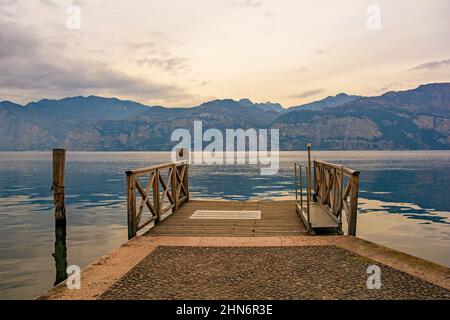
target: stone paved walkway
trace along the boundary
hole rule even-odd
[[[159,246],[99,297],[101,299],[450,299],[450,291],[410,275],[338,247],[327,246],[271,247],[205,247],[183,246]],[[368,265],[377,264],[381,269],[382,288],[378,290],[369,290],[366,286]]]

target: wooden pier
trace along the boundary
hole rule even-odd
[[[313,161],[314,174],[311,178],[311,162],[308,149],[308,165],[294,164],[295,201],[227,201],[217,202],[199,201],[189,202],[189,165],[183,161],[126,171],[128,232],[129,239],[133,238],[140,230],[149,225],[156,228],[148,234],[211,235],[215,234],[226,236],[304,235],[306,230],[311,235],[324,232],[338,234],[343,234],[342,225],[342,217],[346,217],[348,228],[348,235],[356,235],[359,172],[345,167],[318,160]],[[191,219],[192,215],[198,210],[209,211],[228,211],[238,219],[225,218],[219,219]],[[238,213],[249,210],[260,212],[260,219],[240,219]],[[178,213],[166,223],[158,224],[174,213]],[[303,182],[304,170],[307,178],[306,186]],[[310,185],[313,178],[314,186]],[[303,197],[305,185],[306,193]]]
[[[450,299],[450,269],[376,244],[356,238],[358,187],[359,172],[335,164],[309,159],[307,164],[296,164],[293,168],[293,180],[296,195],[295,200],[284,201],[212,201],[189,199],[189,164],[182,161],[126,171],[127,209],[129,241],[82,270],[82,290],[68,290],[63,282],[39,298],[42,299],[312,299]],[[372,290],[367,288],[368,266],[378,265],[383,275],[381,290]],[[348,228],[344,231],[342,220],[345,216]]]

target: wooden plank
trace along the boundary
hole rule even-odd
[[[310,225],[312,229],[327,228],[337,228],[339,225],[339,223],[335,217],[326,209],[322,207],[319,204],[315,203],[310,206]],[[307,216],[307,212],[306,208],[302,208],[303,210],[299,209],[305,220],[306,220]]]
[[[316,159],[314,159],[315,162],[322,165],[335,168],[337,169],[341,169],[342,166],[331,163],[324,161]],[[350,175],[359,174],[359,172],[345,167],[343,167],[343,170],[345,174]]]
[[[312,207],[311,205],[311,226],[313,229],[320,228],[336,228],[340,225],[339,224],[328,211],[321,207],[317,205],[313,205]]]
[[[138,212],[137,213],[135,220],[136,225],[139,224],[141,218],[143,214],[143,210],[144,204],[147,206],[151,213],[151,214],[156,216],[156,212],[155,209],[148,199],[148,194],[149,184],[148,184],[145,192],[140,185],[136,179],[135,181],[135,185],[136,189],[142,197]],[[151,182],[153,185],[153,180]]]
[[[160,198],[160,203],[163,203],[166,195],[170,203],[174,204],[174,200],[170,191],[169,192],[168,184],[170,183],[173,171],[172,172],[172,168],[169,168],[168,177],[168,181],[167,185],[166,183],[162,177],[160,173],[159,176],[159,182],[160,182],[163,189],[163,193]]]
[[[174,209],[175,211],[177,208],[177,193],[178,195],[177,188],[177,178],[176,176],[177,168],[175,164],[170,168],[171,171],[169,175],[169,179],[171,186],[171,191],[173,199]]]
[[[186,163],[185,166],[185,173],[183,183],[184,186],[186,191],[186,197],[187,197],[186,201],[189,201],[190,194],[189,193],[189,164]]]
[[[201,236],[257,236],[306,235],[307,231],[304,225],[295,212],[295,201],[266,202],[264,201],[191,201],[182,206],[173,214],[150,230],[144,234],[147,236],[158,235]],[[261,210],[261,220],[225,220],[221,219],[213,220],[203,220],[190,219],[190,216],[197,210],[218,209],[234,211],[237,210]]]
[[[138,175],[151,172],[152,171],[154,171],[171,167],[175,164],[176,165],[186,164],[186,162],[184,161],[176,161],[178,162],[174,162],[157,165],[149,167],[142,168],[130,170],[126,171],[127,175],[129,173],[131,174]]]
[[[233,220],[240,219],[261,219],[261,211],[259,210],[252,211],[246,210],[197,210],[191,215],[190,219],[229,219]]]
[[[153,222],[157,219],[155,218],[157,217],[153,216],[151,217],[146,221],[138,227],[138,231],[139,230],[145,227],[152,222]]]
[[[185,196],[187,196],[186,188],[184,185],[184,178],[186,171],[186,166],[182,166],[181,169],[181,171],[175,170],[176,175],[176,179],[178,186],[177,191],[177,195],[179,198],[182,193]]]
[[[160,210],[161,215],[162,215],[175,207],[175,205],[173,204],[169,204],[171,205],[161,208],[161,212]]]

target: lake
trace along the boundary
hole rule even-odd
[[[359,237],[450,267],[450,151],[350,151],[344,152],[318,151],[313,153],[314,157],[341,164],[360,171],[360,195],[357,233]],[[28,299],[36,297],[52,286],[55,279],[54,253],[54,224],[52,194],[51,152],[0,152],[0,299]],[[125,170],[169,161],[171,155],[166,152],[68,152],[66,167],[67,247],[69,265],[85,266],[127,240],[125,184]],[[305,161],[306,152],[281,152],[279,175],[261,176],[257,167],[248,165],[224,165],[218,166],[192,165],[190,171],[190,188],[191,198],[220,198],[240,200],[253,199],[294,198],[293,161]]]

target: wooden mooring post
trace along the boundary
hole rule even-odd
[[[65,198],[64,183],[65,167],[65,163],[66,149],[53,149],[53,178],[52,187],[54,199],[55,209],[55,220],[56,224],[65,223],[66,219]]]
[[[55,261],[55,266],[56,272],[54,286],[67,279],[67,257],[66,234],[66,219],[65,196],[64,182],[65,168],[65,156],[66,152],[65,149],[53,149],[53,177],[52,188],[53,192],[55,209],[54,213],[55,223],[55,239],[53,256]]]

